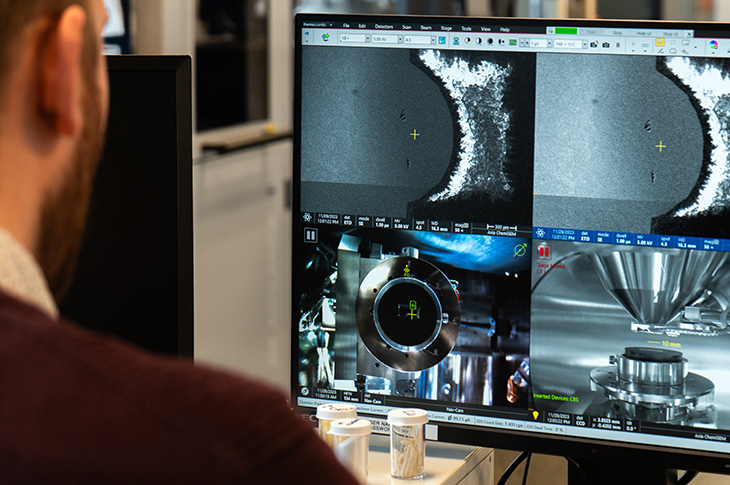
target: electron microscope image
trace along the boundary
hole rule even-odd
[[[701,172],[688,196],[667,213],[654,219],[652,226],[653,232],[676,235],[730,238],[730,63],[728,59],[694,59],[679,57],[662,59],[659,63],[659,69],[689,96],[692,105],[703,127],[703,155]]]
[[[534,225],[703,237],[730,237],[730,188],[728,160],[730,85],[726,60],[604,55],[541,54],[537,59]]]
[[[439,184],[425,196],[409,205],[409,211],[413,216],[452,220],[501,221],[519,225],[531,225],[532,165],[534,90],[534,56],[526,54],[426,50],[419,53],[418,57],[424,70],[437,79],[452,114],[455,135],[452,160],[445,176]]]
[[[534,225],[541,226],[650,233],[652,218],[669,211],[690,192],[702,169],[703,144],[702,127],[687,95],[669,79],[657,70],[657,58],[644,56],[590,55],[569,54],[551,55],[538,55],[536,108]]]
[[[490,222],[527,226],[532,225],[532,165],[535,55],[456,51],[323,47],[309,47],[303,50],[301,142],[301,209],[308,211],[461,221]]]

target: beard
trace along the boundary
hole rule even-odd
[[[73,275],[81,245],[88,212],[94,177],[103,148],[106,126],[99,100],[99,90],[95,82],[87,78],[83,107],[85,123],[74,154],[74,158],[58,190],[49,195],[44,202],[41,214],[40,226],[35,255],[48,283],[49,288],[56,302],[61,302],[72,282]]]

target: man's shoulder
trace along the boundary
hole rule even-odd
[[[0,361],[5,369],[15,368],[15,372],[27,374],[35,379],[50,380],[46,375],[50,373],[73,380],[76,384],[86,384],[84,388],[73,390],[74,397],[97,385],[107,392],[143,394],[148,405],[157,398],[166,399],[179,393],[178,400],[183,401],[186,395],[195,395],[195,406],[201,406],[201,397],[220,401],[245,399],[255,401],[255,396],[266,396],[270,399],[283,399],[280,393],[265,384],[243,376],[220,370],[194,365],[190,361],[152,354],[111,336],[98,334],[65,320],[55,321],[42,312],[0,291]],[[49,390],[55,387],[53,382],[47,382]]]
[[[69,322],[56,322],[35,309],[5,294],[0,293],[0,419],[0,463],[8,464],[2,450],[12,447],[16,462],[40,463],[37,468],[55,474],[69,472],[63,467],[78,465],[79,456],[83,455],[86,477],[107,477],[111,469],[124,481],[137,480],[135,467],[151,482],[176,478],[182,483],[190,482],[193,477],[206,477],[208,483],[226,482],[230,477],[246,477],[265,484],[269,475],[276,483],[276,463],[285,455],[315,456],[310,461],[334,465],[310,426],[293,414],[284,396],[267,385],[245,377],[149,354],[120,341],[84,330]]]

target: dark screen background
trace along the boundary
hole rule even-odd
[[[190,127],[189,103],[179,103],[178,58],[139,58],[109,57],[110,109],[106,146],[95,181],[87,228],[72,288],[61,306],[62,314],[87,328],[114,334],[152,351],[176,355],[192,355],[192,246],[190,137],[184,134]]]

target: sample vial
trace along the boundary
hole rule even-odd
[[[330,424],[333,420],[344,419],[353,419],[357,417],[356,407],[351,404],[325,404],[318,406],[316,416],[318,419],[318,426],[320,437],[332,447],[332,435],[329,433],[330,429]]]
[[[332,445],[334,453],[342,464],[350,470],[363,485],[367,483],[368,454],[369,448],[369,437],[371,433],[371,422],[366,419],[341,419],[330,422],[330,433],[332,436]]]
[[[399,409],[388,412],[388,421],[390,425],[390,441],[391,475],[396,478],[414,479],[423,477],[424,472],[424,460],[425,456],[424,437],[424,427],[428,420],[427,411],[419,409]]]

